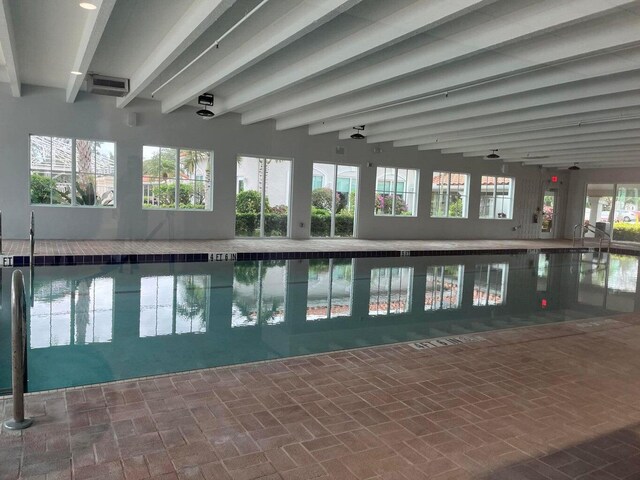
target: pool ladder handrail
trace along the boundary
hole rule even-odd
[[[4,428],[11,430],[21,430],[29,427],[34,422],[30,419],[25,419],[24,396],[27,383],[26,371],[27,365],[26,336],[26,304],[25,289],[23,275],[21,270],[14,270],[12,277],[11,301],[12,323],[12,386],[13,408],[13,418],[4,422]]]
[[[590,232],[594,233],[595,237],[594,238],[599,240],[598,247],[598,259],[600,259],[602,255],[603,241],[607,238],[606,249],[606,253],[609,254],[612,239],[610,234],[604,230],[600,229],[589,224],[576,224],[573,229],[572,247],[575,247],[576,243],[576,232],[580,227],[581,231],[580,237],[581,241],[581,246],[585,246],[585,239],[584,235],[586,232]]]

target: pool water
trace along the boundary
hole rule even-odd
[[[578,319],[636,310],[638,257],[615,255],[600,263],[589,253],[531,255],[404,257],[243,262],[52,267],[36,267],[31,292],[29,272],[25,270],[29,309],[28,332],[28,391],[35,391],[323,352]],[[2,269],[0,300],[0,392],[10,389],[10,269]]]

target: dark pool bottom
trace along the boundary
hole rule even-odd
[[[636,311],[638,257],[615,255],[600,261],[593,253],[574,252],[558,254],[407,256],[262,260],[212,263],[166,263],[36,267],[29,301],[28,344],[28,390],[36,391],[346,349],[594,317],[617,312]],[[8,288],[2,289],[0,316],[0,390],[10,388],[9,316],[10,302]],[[9,285],[11,269],[2,269],[2,285]]]

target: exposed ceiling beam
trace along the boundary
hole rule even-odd
[[[369,126],[368,130],[370,135],[374,135],[412,128],[417,126],[469,118],[485,116],[513,111],[520,111],[536,109],[540,110],[546,106],[555,106],[571,105],[571,101],[575,102],[598,97],[640,90],[640,74],[634,72],[633,74],[626,73],[621,76],[606,77],[555,87],[544,88],[527,94],[493,98],[453,108],[447,108],[436,111],[401,118],[383,122]]]
[[[325,117],[321,123],[312,123],[318,120],[319,113],[326,105],[305,110],[301,112],[278,118],[277,125],[280,130],[310,124],[309,130],[312,135],[337,131],[357,125],[376,123],[444,108],[448,108],[498,97],[529,92],[533,90],[635,70],[640,63],[640,49],[630,48],[614,55],[608,54],[585,58],[527,73],[487,82],[471,87],[465,87],[459,90],[453,88],[445,93],[434,93],[426,98],[410,100],[405,103],[375,109],[368,112],[331,119]],[[425,74],[425,82],[429,83],[434,81]],[[445,67],[444,78],[450,78]],[[375,92],[368,93],[375,96]]]
[[[547,160],[541,160],[538,162],[523,162],[523,166],[539,165],[543,167],[568,166],[576,164],[581,165],[614,163],[631,162],[640,162],[640,155],[631,153],[618,156],[611,156],[613,157],[606,156],[584,157],[577,159],[571,159],[555,158]]]
[[[360,2],[362,0],[326,0],[322,2],[302,2],[283,16],[263,30],[258,32],[251,32],[250,40],[240,46],[191,81],[179,87],[162,100],[162,113],[169,113],[187,103],[200,94],[213,89],[222,83],[307,34],[335,17]],[[214,113],[220,113],[223,100],[218,99],[214,108]]]
[[[284,98],[279,97],[243,114],[241,123],[248,124],[279,116],[316,103],[404,77],[415,73],[467,58],[489,49],[495,49],[541,34],[568,27],[633,3],[635,0],[617,0],[604,3],[600,0],[566,0],[562,2],[546,0],[532,3],[526,7],[441,39],[429,42],[408,52],[363,68],[357,71],[343,72],[332,79],[324,81],[312,89],[289,95]],[[488,75],[491,69],[488,65],[484,75]],[[558,43],[557,38],[549,38],[553,42]]]
[[[461,153],[477,151],[481,151],[523,149],[531,150],[532,148],[547,147],[554,148],[558,146],[584,143],[586,145],[608,144],[617,142],[619,140],[637,139],[640,138],[640,129],[619,132],[587,133],[580,135],[574,135],[558,137],[552,137],[540,139],[530,139],[508,142],[493,142],[482,144],[471,145],[462,147],[442,148],[441,152],[446,154],[455,153]]]
[[[418,0],[394,12],[385,16],[383,20],[375,22],[368,26],[317,51],[303,59],[265,77],[261,77],[259,82],[254,82],[235,92],[223,100],[216,110],[220,113],[241,108],[250,103],[324,73],[328,71],[400,42],[410,37],[424,32],[490,4],[498,0]]]
[[[450,139],[441,142],[430,140],[434,137],[428,137],[429,143],[416,143],[414,139],[395,141],[393,146],[409,146],[418,144],[418,150],[440,150],[446,148],[456,148],[463,149],[467,147],[477,150],[474,146],[479,146],[486,148],[491,145],[501,145],[506,142],[544,140],[560,140],[573,136],[580,136],[594,134],[615,134],[640,129],[640,116],[633,119],[618,121],[606,121],[581,124],[577,122],[571,126],[558,126],[541,130],[533,130],[520,133],[510,133],[479,136],[475,136],[470,138]]]
[[[507,163],[518,162],[526,162],[539,163],[539,160],[555,158],[562,158],[578,162],[580,158],[602,156],[607,156],[607,157],[625,154],[634,154],[640,151],[640,142],[635,145],[629,145],[617,147],[604,147],[584,149],[579,149],[560,151],[545,151],[537,152],[533,155],[528,155],[522,152],[499,152],[502,161]],[[484,159],[486,152],[481,155]]]
[[[130,81],[130,92],[125,96],[117,100],[117,106],[121,108],[125,107],[145,89],[180,55],[206,30],[225,12],[234,4],[236,0],[202,0],[194,2],[174,25],[147,58],[131,76]]]
[[[472,118],[461,116],[463,112],[457,111],[447,115],[447,128],[451,125],[456,125],[461,130],[465,129],[485,127],[491,125],[509,125],[515,122],[520,122],[547,119],[549,123],[553,122],[554,117],[560,117],[569,115],[586,114],[600,111],[623,108],[634,106],[640,106],[640,95],[634,92],[623,92],[625,93],[602,96],[575,101],[548,105],[537,108],[530,108],[483,116],[477,110]],[[405,139],[433,133],[442,127],[442,116],[434,115],[428,120],[424,119],[421,125],[377,134],[366,131],[367,141],[373,143]],[[350,137],[351,131],[340,131],[339,138],[344,139]]]
[[[603,123],[617,119],[621,122],[627,122],[631,119],[640,119],[640,107],[626,107],[601,111],[556,116],[550,119],[542,119],[493,125],[489,123],[487,127],[478,127],[466,128],[462,122],[448,122],[438,125],[430,126],[428,135],[423,134],[419,136],[401,139],[393,142],[394,146],[407,146],[439,144],[441,142],[452,142],[469,140],[475,142],[479,139],[504,135],[541,135],[540,139],[556,131],[561,133],[566,128],[576,127],[581,123]]]
[[[584,166],[580,166],[581,169],[619,168],[632,167],[640,166],[640,158],[635,160],[631,160],[618,162],[593,164],[588,164]],[[565,165],[562,167],[555,167],[558,168],[567,168],[573,165]]]
[[[496,150],[502,156],[513,154],[523,156],[529,154],[537,156],[541,152],[545,152],[544,155],[553,154],[562,155],[563,152],[580,150],[585,151],[591,151],[610,148],[615,149],[630,146],[640,145],[640,137],[637,136],[629,138],[613,140],[591,141],[576,142],[557,145],[522,147]],[[476,150],[462,153],[464,157],[481,157],[487,155],[491,151],[483,150]],[[448,154],[455,152],[443,151],[442,153]]]
[[[16,45],[12,18],[10,9],[9,0],[2,0],[2,4],[0,4],[0,46],[5,59],[8,78],[10,85],[11,92],[14,97],[21,97],[21,87],[20,76],[17,63],[17,58]]]
[[[97,9],[85,11],[87,16],[74,62],[73,61],[72,71],[82,72],[85,75],[88,70],[116,1],[117,0],[100,0],[97,4]],[[73,103],[76,98],[84,79],[84,75],[76,75],[70,73],[66,91],[66,102]]]

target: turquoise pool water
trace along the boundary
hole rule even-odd
[[[588,318],[608,313],[636,311],[638,257],[612,255],[608,262],[596,263],[590,253],[532,255],[406,257],[211,263],[115,265],[105,266],[41,267],[35,269],[28,327],[28,390],[34,391],[307,354],[544,323]],[[10,389],[10,269],[3,269],[0,311],[0,391]]]

